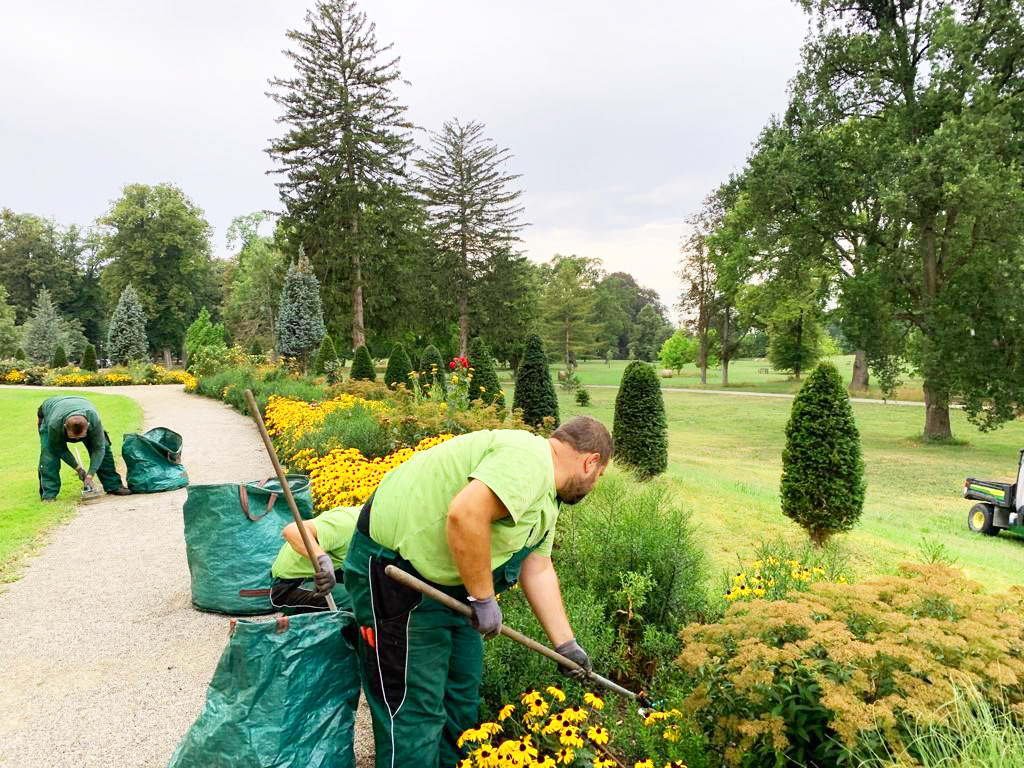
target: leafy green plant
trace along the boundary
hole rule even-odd
[[[588,407],[591,403],[591,398],[588,390],[584,386],[580,386],[576,391],[575,402],[582,407]]]
[[[384,378],[385,384],[392,389],[402,386],[409,390],[411,386],[411,379],[412,365],[404,346],[400,342],[393,347],[389,358]]]
[[[488,346],[481,338],[477,337],[472,340],[469,351],[469,362],[473,377],[469,385],[468,397],[470,401],[481,400],[485,405],[496,404],[500,410],[505,408],[505,397],[498,379],[493,356]]]
[[[333,411],[326,416],[322,425],[316,430],[308,432],[296,442],[296,450],[311,449],[318,455],[323,455],[336,448],[355,448],[365,457],[370,459],[385,456],[391,452],[395,446],[393,438],[385,428],[364,408],[357,406],[349,409]]]
[[[64,367],[68,365],[68,361],[66,353],[62,345],[58,344],[54,349],[53,355],[50,361],[50,368],[56,369]]]
[[[654,367],[640,361],[633,361],[625,369],[616,398],[613,431],[616,449],[616,460],[631,469],[641,479],[650,478],[665,471],[667,467],[667,425],[661,388]]]
[[[439,394],[442,400],[446,386],[444,363],[440,352],[435,345],[429,345],[424,351],[420,361],[419,374],[419,385],[424,394],[432,397]],[[440,387],[436,391],[434,387]]]
[[[83,355],[82,365],[82,369],[88,371],[95,372],[98,370],[95,347],[91,343],[86,345]]]
[[[938,564],[952,566],[956,567],[959,563],[959,558],[952,554],[943,542],[922,537],[919,542],[917,549],[917,559],[926,564]]]
[[[350,371],[349,378],[354,381],[359,381],[363,380],[372,382],[376,380],[376,372],[367,347],[364,345],[356,349],[354,354],[352,366]]]
[[[323,375],[328,373],[328,366],[332,368],[338,363],[338,358],[333,340],[329,334],[325,334],[322,339],[316,356],[314,362],[312,372],[318,375]]]

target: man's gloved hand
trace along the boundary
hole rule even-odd
[[[314,577],[314,582],[316,587],[315,593],[320,596],[325,596],[330,593],[337,583],[333,562],[330,556],[325,553],[317,557],[317,565],[318,569]]]
[[[476,599],[471,596],[467,599],[472,610],[472,625],[486,637],[491,637],[499,633],[502,623],[502,612],[494,595],[483,599]]]
[[[586,678],[586,673],[592,671],[592,663],[588,655],[574,639],[554,648],[557,652],[580,665],[584,669],[573,669],[560,664],[558,667],[560,673],[577,680],[582,680]]]
[[[80,465],[76,467],[76,472],[81,481],[85,482],[87,475],[86,470]]]

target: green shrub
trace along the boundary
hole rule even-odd
[[[956,570],[941,565],[904,564],[898,574],[876,577],[856,585],[823,582],[812,585],[807,592],[790,592],[785,600],[743,602],[731,605],[721,622],[682,629],[683,650],[677,661],[694,686],[682,708],[704,724],[710,740],[730,766],[848,766],[857,756],[885,744],[899,754],[912,739],[915,727],[949,727],[949,703],[957,686],[971,683],[990,706],[1024,715],[1024,591],[1017,587],[1005,594],[991,594]]]
[[[665,471],[667,467],[667,425],[661,388],[654,367],[640,361],[633,361],[625,369],[616,398],[614,414],[613,434],[616,451],[616,460],[631,469],[642,479],[650,478]]]
[[[98,370],[95,347],[91,343],[86,345],[83,355],[82,366],[83,370],[94,372]]]
[[[525,423],[535,427],[542,427],[546,418],[553,419],[553,426],[559,425],[558,402],[541,338],[533,334],[527,341],[523,358],[518,368],[513,403],[513,409],[521,409]]]
[[[859,435],[845,387],[835,366],[825,361],[815,368],[794,399],[790,418],[786,428],[786,444],[782,456],[781,505],[783,513],[803,527],[816,544],[822,544],[831,534],[850,530],[857,522],[863,509],[865,484]]]
[[[490,350],[482,338],[478,337],[471,341],[469,352],[469,362],[473,372],[473,377],[469,385],[468,397],[470,401],[481,400],[485,405],[496,404],[499,409],[504,409],[505,405],[504,393],[499,382],[495,366],[495,362]]]
[[[23,361],[27,360],[26,355],[24,351],[21,347],[18,347],[15,352],[15,359],[19,361]]]
[[[385,384],[392,389],[396,388],[400,385],[404,386],[407,390],[411,390],[411,379],[412,365],[404,346],[398,342],[391,350],[387,367],[384,378]]]
[[[580,386],[576,391],[575,400],[577,404],[583,407],[588,407],[591,403],[591,398],[588,391],[584,386]]]
[[[190,358],[195,355],[198,350],[205,347],[227,347],[227,336],[224,326],[219,323],[214,323],[207,308],[203,307],[196,318],[187,329],[184,344],[187,356]]]
[[[254,339],[250,342],[249,353],[252,356],[264,356],[264,351],[258,339]]]
[[[64,367],[68,365],[68,361],[66,353],[62,345],[58,344],[54,349],[53,355],[50,361],[50,368],[56,369]]]
[[[356,349],[354,354],[353,361],[349,377],[352,381],[358,381],[363,380],[372,382],[376,380],[376,374],[373,362],[368,351],[367,347],[364,345]]]
[[[321,341],[319,349],[314,360],[312,373],[322,375],[326,374],[328,364],[337,364],[337,354],[333,340],[329,334],[325,334]]]
[[[425,394],[429,395],[432,387],[438,384],[444,393],[446,387],[446,380],[445,365],[439,350],[433,345],[429,345],[424,351],[420,363],[420,385]]]
[[[357,406],[349,409],[332,411],[326,416],[322,425],[318,429],[306,433],[296,442],[296,450],[311,449],[318,455],[324,455],[336,448],[357,448],[363,456],[371,459],[388,455],[394,449],[394,441],[386,429],[364,408]]]

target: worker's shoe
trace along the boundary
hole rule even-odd
[[[112,495],[123,496],[132,494],[132,492],[127,486],[122,486],[108,493]]]

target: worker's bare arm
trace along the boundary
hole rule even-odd
[[[286,526],[282,532],[283,536],[293,549],[302,556],[310,557],[303,542],[301,534],[295,522],[292,522]],[[316,533],[315,523],[312,521],[305,521],[304,525],[314,551],[312,556],[315,558],[326,553],[319,544]]]
[[[565,610],[561,594],[559,581],[550,557],[532,553],[523,562],[520,574],[520,583],[531,607],[554,646],[559,646],[573,639],[574,635]]]
[[[481,599],[493,596],[494,590],[491,569],[491,523],[507,516],[508,510],[494,492],[480,480],[472,479],[454,498],[450,504],[446,524],[446,533],[450,552],[464,585],[471,596]]]

